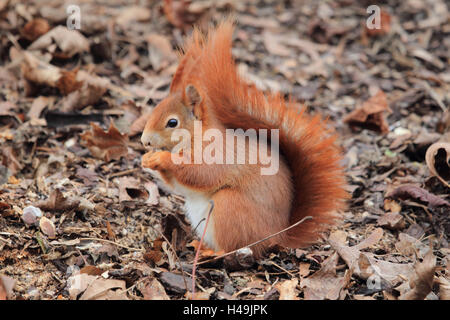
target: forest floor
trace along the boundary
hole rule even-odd
[[[197,299],[422,299],[450,299],[449,198],[450,116],[450,37],[449,8],[444,0],[381,1],[381,29],[373,30],[366,27],[368,1],[255,1],[194,1],[190,6],[174,0],[174,7],[164,6],[162,1],[78,1],[81,20],[80,30],[68,30],[66,23],[76,22],[77,8],[68,15],[63,1],[51,0],[28,1],[0,0],[0,299],[189,299],[192,263],[198,242],[183,214],[183,198],[170,193],[139,166],[144,150],[139,139],[147,113],[167,95],[171,78],[177,66],[177,51],[194,22],[204,28],[232,11],[237,21],[232,50],[241,73],[263,90],[279,91],[306,105],[311,113],[328,117],[339,134],[351,198],[341,224],[334,228],[322,242],[304,249],[279,249],[256,262],[247,256],[233,259],[219,259],[199,265],[197,272]],[[203,248],[199,260],[209,260],[217,254]]]

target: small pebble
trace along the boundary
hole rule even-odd
[[[36,225],[39,220],[42,216],[42,213],[40,209],[36,207],[32,206],[26,206],[28,207],[24,208],[22,216],[22,219],[27,226]]]

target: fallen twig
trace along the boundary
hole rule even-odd
[[[85,240],[100,241],[116,245],[116,246],[127,249],[127,250],[132,251],[142,252],[145,250],[143,249],[133,248],[122,245],[117,243],[113,241],[108,240],[99,238],[93,238],[87,237],[89,238],[79,238],[80,241]]]
[[[203,261],[199,263],[198,264],[198,265],[205,264],[210,262],[233,254],[245,248],[249,248],[253,246],[269,239],[289,230],[290,229],[295,227],[307,220],[313,219],[314,218],[310,216],[306,216],[297,222],[282,230],[276,233],[270,235],[266,237],[248,245],[221,255],[208,260]]]

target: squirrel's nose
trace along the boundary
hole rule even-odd
[[[144,146],[145,147],[151,147],[150,135],[144,132],[143,133],[141,137],[141,142]]]

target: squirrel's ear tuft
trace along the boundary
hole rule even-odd
[[[185,90],[187,103],[192,106],[194,106],[200,103],[201,101],[201,97],[198,91],[194,86],[189,84],[190,85],[187,85]]]
[[[202,100],[201,96],[198,91],[194,86],[189,84],[188,86],[187,84],[185,91],[185,95],[186,103],[191,110],[194,115],[197,119],[201,119],[202,117],[202,107],[200,104],[201,100]]]

